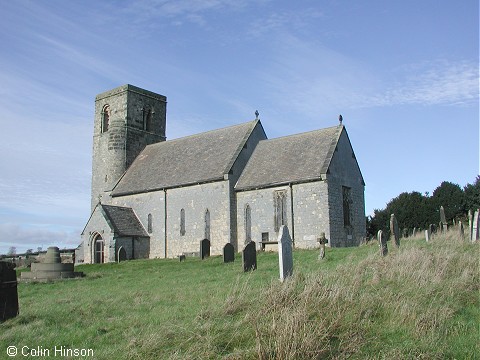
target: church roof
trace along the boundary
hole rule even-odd
[[[225,174],[228,174],[244,145],[257,124],[261,126],[259,119],[247,123],[176,139],[149,145],[141,152],[120,180],[112,192],[112,196],[116,196],[146,192],[181,186],[190,185],[223,179]]]
[[[278,138],[260,141],[240,177],[235,187],[236,190],[244,190],[268,187],[292,183],[296,183],[322,179],[327,173],[334,151],[341,133],[344,129],[343,124],[334,127]]]
[[[117,236],[138,236],[147,237],[149,236],[142,225],[134,212],[132,208],[107,205],[101,205],[101,206],[106,219],[110,226],[114,231]]]

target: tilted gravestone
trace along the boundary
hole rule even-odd
[[[480,227],[479,229],[480,215],[480,209],[477,209],[474,214],[473,217],[472,234],[471,241],[473,242],[477,242],[475,241],[479,240],[479,235]]]
[[[16,317],[18,315],[19,311],[18,299],[17,282],[15,267],[15,264],[7,262],[0,261],[0,322]]]
[[[416,231],[417,231],[416,227],[413,228],[412,237],[415,237],[416,235]]]
[[[223,250],[223,262],[225,263],[234,262],[235,256],[234,251],[234,247],[231,243],[227,243],[224,247]]]
[[[200,243],[200,257],[202,260],[210,256],[210,241],[207,239],[203,239]]]
[[[397,220],[394,214],[391,214],[390,223],[390,229],[391,235],[394,241],[396,247],[399,247],[400,245],[399,231],[398,224]]]
[[[440,206],[440,218],[441,228],[440,228],[442,233],[447,231],[448,226],[447,224],[444,207],[442,206]]]
[[[256,246],[255,242],[251,241],[245,246],[245,247],[242,253],[243,268],[244,272],[250,271],[252,270],[256,270],[257,266],[256,247]]]
[[[380,253],[382,256],[386,256],[388,253],[388,251],[387,242],[382,230],[379,230],[377,234],[377,238],[379,242],[380,248]]]
[[[458,224],[459,238],[462,240],[464,240],[465,236],[464,235],[464,226],[461,220],[460,222],[459,220]]]
[[[280,280],[283,282],[285,279],[293,274],[293,261],[292,244],[292,240],[289,234],[288,227],[283,224],[280,229],[277,241],[278,245],[279,262]]]
[[[318,258],[320,260],[324,258],[325,258],[325,246],[328,241],[325,236],[325,234],[326,233],[322,232],[320,237],[317,240],[317,241],[320,245],[320,252]]]

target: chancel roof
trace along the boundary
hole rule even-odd
[[[109,224],[112,228],[117,236],[137,236],[148,237],[148,235],[134,212],[131,208],[107,205],[101,205],[101,206]]]
[[[235,187],[236,190],[244,190],[268,187],[278,185],[303,182],[321,179],[327,173],[331,159],[341,133],[344,128],[342,124],[334,127],[278,138],[260,141],[240,177]]]
[[[206,182],[223,179],[225,174],[228,174],[244,145],[257,124],[261,126],[258,120],[177,139],[161,142],[147,146],[138,156],[112,191],[112,196],[116,196],[139,193]]]

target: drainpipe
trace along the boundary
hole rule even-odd
[[[293,194],[293,190],[292,183],[289,184],[290,189],[291,201],[291,211],[292,227],[291,231],[292,243],[293,247],[295,247],[295,232],[294,217],[294,213]]]

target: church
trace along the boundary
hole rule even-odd
[[[224,128],[166,141],[166,97],[131,85],[124,85],[96,96],[93,138],[91,214],[81,235],[81,242],[76,255],[77,261],[88,263],[114,262],[120,259],[157,258],[174,258],[180,255],[193,256],[199,254],[200,240],[209,239],[211,255],[221,255],[226,244],[231,243],[238,252],[248,243],[254,241],[259,251],[275,244],[281,225],[288,225],[295,248],[314,248],[321,233],[325,233],[330,247],[357,246],[365,236],[365,225],[364,181],[345,127],[342,123],[323,129],[272,139],[268,139],[259,119]]]

